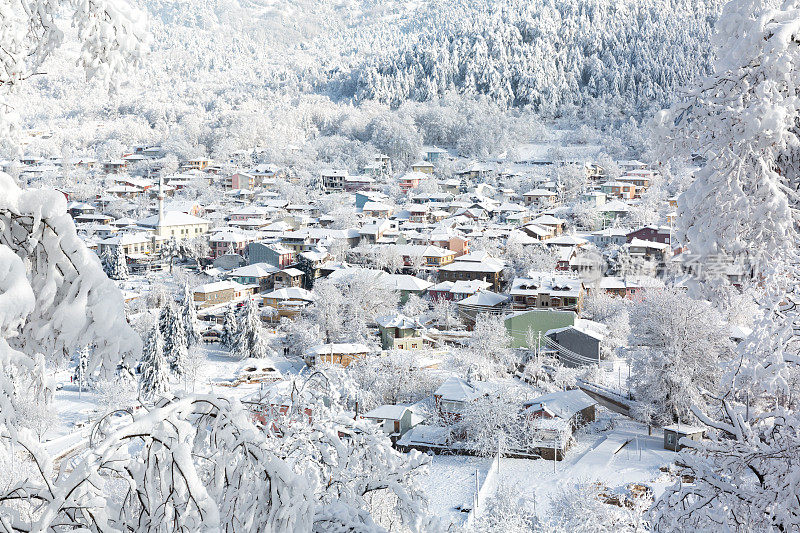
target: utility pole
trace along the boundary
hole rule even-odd
[[[477,468],[476,467],[475,474],[475,510],[473,510],[473,512],[476,510],[479,505],[479,472]]]

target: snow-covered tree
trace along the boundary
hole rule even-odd
[[[519,488],[510,486],[506,483],[501,483],[494,492],[487,498],[486,502],[479,502],[481,508],[473,525],[467,530],[471,533],[495,533],[500,531],[508,533],[528,533],[536,530],[539,522],[535,513],[532,501],[527,501],[519,496],[522,492]]]
[[[19,449],[28,455],[36,466],[0,488],[0,524],[7,531],[54,531],[67,526],[73,529],[118,531],[313,531],[315,519],[343,517],[332,510],[326,514],[305,479],[271,451],[273,439],[254,427],[249,415],[235,399],[206,395],[163,400],[151,409],[137,412],[122,420],[101,419],[93,433],[91,449],[71,458],[73,468],[57,470],[41,448],[31,441],[24,441]],[[116,490],[110,491],[103,480],[114,479]]]
[[[197,317],[197,310],[194,301],[193,294],[187,282],[184,285],[181,311],[181,315],[183,322],[184,329],[186,333],[187,345],[190,348],[196,347],[200,345],[202,341],[202,334],[199,321]]]
[[[341,339],[342,331],[344,327],[344,323],[347,318],[342,311],[343,303],[343,296],[340,287],[335,283],[329,280],[322,280],[314,286],[315,300],[308,314],[316,325],[321,329],[324,336],[324,342],[334,342]]]
[[[800,529],[800,503],[797,499],[796,473],[800,456],[800,407],[797,392],[800,363],[798,271],[798,220],[800,169],[798,165],[800,105],[796,88],[800,79],[800,1],[760,2],[752,0],[732,0],[723,10],[715,40],[718,57],[713,75],[704,80],[685,103],[659,117],[665,139],[694,151],[706,157],[708,161],[679,200],[681,237],[703,260],[719,253],[750,258],[758,280],[756,299],[761,309],[749,338],[739,344],[735,363],[727,367],[724,384],[711,406],[695,405],[693,414],[710,428],[707,441],[687,445],[680,453],[681,474],[693,476],[694,483],[670,486],[653,507],[654,526],[665,532],[691,529],[786,531]]]
[[[315,302],[309,310],[308,314],[322,329],[327,342],[369,342],[372,337],[367,326],[377,317],[396,311],[400,295],[378,280],[384,273],[355,268],[352,271],[333,280],[320,280],[315,285]]]
[[[115,280],[125,280],[128,276],[127,262],[125,256],[123,248],[121,246],[117,246],[109,250],[103,255],[103,263],[104,271],[109,278]]]
[[[432,306],[431,317],[437,326],[445,330],[447,330],[461,327],[462,325],[457,306],[452,300],[440,298],[435,300]]]
[[[245,306],[244,313],[240,322],[232,353],[236,357],[243,359],[252,357],[255,358],[264,358],[271,352],[259,312],[258,304],[251,297]]]
[[[339,531],[343,530],[378,531],[393,524],[422,532],[433,524],[426,512],[427,502],[419,483],[420,477],[426,470],[430,459],[416,451],[404,454],[394,450],[388,437],[374,424],[346,415],[337,392],[337,388],[323,372],[315,372],[306,381],[294,383],[290,407],[286,412],[267,412],[265,426],[272,436],[268,440],[274,453],[289,464],[296,473],[305,477],[314,491],[316,500],[315,519],[317,531]]]
[[[456,423],[457,433],[464,435],[464,439],[468,446],[477,453],[484,456],[491,456],[511,450],[517,451],[526,450],[527,435],[531,433],[521,413],[521,406],[524,401],[533,397],[531,390],[525,387],[507,386],[500,386],[487,391],[485,395],[465,405],[460,417]]]
[[[150,399],[157,398],[167,392],[169,383],[169,364],[164,354],[163,345],[163,338],[159,327],[155,326],[148,332],[145,342],[140,368],[140,391],[143,398]]]
[[[287,354],[295,356],[301,356],[305,353],[307,349],[320,344],[326,342],[326,338],[319,325],[313,318],[308,318],[302,316],[292,319],[285,317],[281,320],[280,328],[285,334],[285,342],[284,346]]]
[[[627,345],[631,330],[629,309],[632,304],[629,300],[611,295],[603,290],[591,290],[584,301],[583,314],[585,318],[599,322],[608,327],[609,333],[609,347],[613,349]]]
[[[77,60],[88,76],[118,85],[127,69],[141,60],[147,50],[149,38],[145,15],[122,0],[106,2],[75,4],[60,0],[34,0],[9,3],[4,17],[6,30],[0,38],[0,46],[5,52],[0,64],[0,108],[0,136],[7,137],[16,117],[8,101],[8,95],[29,78],[41,74],[43,63],[64,43],[64,33],[58,24],[59,18],[66,15],[70,16],[81,46],[81,52]]]
[[[517,362],[511,347],[512,339],[506,328],[502,317],[481,312],[478,316],[468,343],[468,351],[469,357],[480,369],[484,375],[491,375],[495,373],[505,374],[514,370],[513,365]]]
[[[543,531],[587,531],[637,533],[651,530],[646,513],[652,501],[652,497],[647,494],[622,494],[616,495],[617,502],[609,501],[612,495],[611,490],[600,483],[587,480],[570,480],[559,487],[551,497],[550,513],[540,526]]]
[[[185,328],[183,318],[172,299],[168,299],[159,316],[159,326],[163,339],[163,346],[164,356],[170,364],[173,371],[180,377],[186,369],[186,357],[188,348],[187,343],[187,337]]]
[[[631,333],[631,390],[637,401],[655,406],[656,411],[655,422],[665,424],[678,421],[686,423],[694,421],[692,406],[707,406],[709,400],[717,395],[723,366],[733,358],[732,344],[716,310],[705,302],[691,299],[680,289],[651,290],[631,309],[631,323],[636,324]]]
[[[426,311],[429,307],[428,302],[419,296],[411,293],[403,307],[403,313],[410,317],[417,317]]]
[[[113,375],[119,362],[136,360],[141,349],[141,340],[126,322],[122,294],[104,274],[98,258],[77,236],[72,218],[67,214],[65,200],[60,192],[35,189],[20,190],[8,175],[0,173],[0,225],[4,228],[0,235],[0,428],[16,434],[13,428],[19,402],[14,379],[22,380],[31,391],[45,392],[44,358],[36,354],[47,354],[57,362],[63,362],[79,348],[88,345],[95,346],[87,367],[87,373],[96,373],[100,377]]]
[[[73,381],[77,384],[79,392],[79,396],[87,386],[89,382],[89,376],[88,371],[91,351],[89,346],[84,346],[77,352],[77,364],[73,376]]]
[[[557,256],[549,249],[542,245],[522,245],[520,242],[520,236],[519,232],[515,232],[510,235],[503,254],[503,258],[507,263],[506,270],[508,277],[526,276],[529,271],[543,272],[551,272],[555,270],[557,263]]]
[[[222,333],[220,339],[220,344],[229,350],[233,350],[235,345],[239,327],[235,312],[232,306],[230,306],[226,309],[223,321]]]
[[[440,384],[440,380],[427,369],[421,368],[416,355],[399,349],[381,357],[366,357],[355,360],[345,370],[357,390],[351,399],[359,402],[359,410],[363,412],[387,404],[412,403],[423,400],[431,395]]]

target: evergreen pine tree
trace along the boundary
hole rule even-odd
[[[232,351],[235,345],[238,331],[238,325],[236,316],[232,307],[228,307],[225,314],[222,334],[220,340],[221,345],[230,351]]]
[[[74,382],[77,384],[79,392],[79,396],[86,387],[88,380],[88,370],[90,354],[90,349],[88,345],[81,348],[78,353],[78,359],[76,368],[74,374]]]
[[[145,342],[141,364],[140,391],[143,398],[150,399],[154,398],[168,390],[168,373],[169,367],[163,351],[163,338],[159,327],[154,326],[147,336]]]
[[[163,348],[164,356],[170,364],[173,371],[180,377],[185,371],[186,367],[187,340],[183,320],[171,299],[162,309],[159,319],[159,328],[163,337]]]
[[[129,274],[128,271],[126,258],[124,250],[121,246],[117,246],[113,258],[115,274],[116,277],[111,278],[117,280],[123,280],[127,279]]]
[[[116,246],[113,250],[109,249],[103,255],[101,259],[104,271],[109,278],[115,280],[123,280],[128,278],[128,270],[124,251],[121,246]]]
[[[245,307],[245,311],[241,325],[232,353],[240,359],[251,357],[258,358],[263,358],[267,356],[268,346],[266,336],[261,320],[256,302],[251,298]]]
[[[116,279],[116,272],[115,253],[108,249],[103,254],[101,258],[101,262],[103,267],[104,272],[109,279]]]
[[[201,331],[197,316],[197,311],[194,302],[193,295],[189,287],[188,282],[184,286],[182,309],[182,317],[186,334],[187,346],[190,348],[197,346],[201,340]]]

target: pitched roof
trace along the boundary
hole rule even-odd
[[[166,211],[164,214],[164,218],[162,227],[173,226],[186,225],[209,224],[209,221],[189,214],[177,211]],[[144,227],[149,227],[154,228],[159,226],[159,218],[158,214],[155,214],[138,221],[137,224]]]
[[[500,304],[504,302],[509,298],[505,295],[496,293],[489,291],[478,291],[478,292],[456,303],[459,305],[476,306],[487,306],[492,307]]]
[[[434,393],[434,396],[439,396],[442,400],[468,402],[480,397],[484,392],[480,382],[469,382],[461,378],[453,376],[440,385]]]
[[[545,408],[556,416],[563,419],[568,419],[580,411],[598,403],[593,399],[580,389],[571,389],[573,390],[558,391],[541,396],[529,402],[525,403],[526,411],[537,411]]]

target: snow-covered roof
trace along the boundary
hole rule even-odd
[[[509,298],[506,295],[494,293],[494,292],[482,290],[458,302],[458,305],[473,306],[487,306],[492,307],[500,304],[504,302]]]
[[[417,319],[408,317],[400,313],[397,313],[383,316],[377,318],[376,321],[381,327],[386,328],[411,329],[420,329],[422,326]]]
[[[549,197],[556,196],[556,192],[544,189],[534,189],[524,193],[524,196],[535,196],[533,197],[544,196]]]
[[[267,263],[255,263],[234,269],[227,273],[228,275],[238,277],[264,277],[278,271],[277,267]]]
[[[432,283],[410,275],[404,274],[387,274],[380,277],[380,281],[385,287],[401,291],[424,291],[433,285]]]
[[[528,277],[519,277],[514,279],[509,294],[514,295],[534,295],[542,293],[549,293],[558,296],[578,297],[582,288],[582,283],[580,279],[566,275],[561,275],[550,272],[530,272]]]
[[[211,293],[229,289],[240,290],[244,288],[244,286],[231,280],[224,280],[205,284],[198,286],[193,289],[193,293]]]
[[[546,240],[544,244],[548,245],[561,246],[580,246],[588,243],[588,240],[583,238],[572,235],[563,235]]]
[[[269,298],[283,300],[288,300],[293,299],[298,300],[313,301],[315,298],[313,292],[297,287],[285,287],[262,295],[263,298]]]
[[[328,343],[310,347],[304,353],[309,356],[313,356],[331,354],[350,354],[367,353],[371,351],[366,345],[358,343]]]
[[[458,280],[451,286],[450,292],[454,294],[473,294],[481,290],[485,290],[491,287],[491,283],[481,280]]]
[[[409,406],[399,405],[383,405],[365,413],[360,417],[364,418],[377,419],[400,420],[404,416],[405,412],[409,410]]]
[[[189,214],[178,211],[165,211],[164,213],[162,227],[189,225],[210,224],[209,221]],[[159,226],[159,218],[158,214],[155,214],[138,221],[137,224],[144,227],[155,228]]]
[[[628,205],[620,200],[613,200],[598,208],[604,212],[627,212],[631,209]]]
[[[435,291],[440,292],[449,292],[455,284],[450,281],[442,281],[428,288],[429,292]]]
[[[100,241],[99,244],[108,245],[121,245],[123,246],[131,244],[138,244],[150,242],[152,238],[148,233],[122,233]]]
[[[410,429],[397,443],[402,444],[415,443],[419,444],[439,446],[446,446],[450,437],[451,429],[447,427],[418,425]]]
[[[688,435],[707,431],[707,428],[703,426],[695,426],[683,424],[671,424],[673,425],[664,426],[662,430],[671,431],[680,434]]]
[[[527,412],[545,409],[562,419],[568,419],[580,411],[598,403],[583,391],[579,389],[571,389],[573,390],[558,391],[544,395],[524,404]]]
[[[434,393],[434,396],[440,397],[442,400],[466,402],[473,400],[485,393],[480,382],[469,382],[456,376],[452,376],[439,386]]]
[[[542,215],[533,220],[532,223],[543,225],[563,225],[566,221],[551,215]]]
[[[670,244],[664,243],[660,243],[653,241],[648,241],[636,238],[634,238],[628,243],[630,247],[638,247],[654,249],[663,251],[670,248]]]

